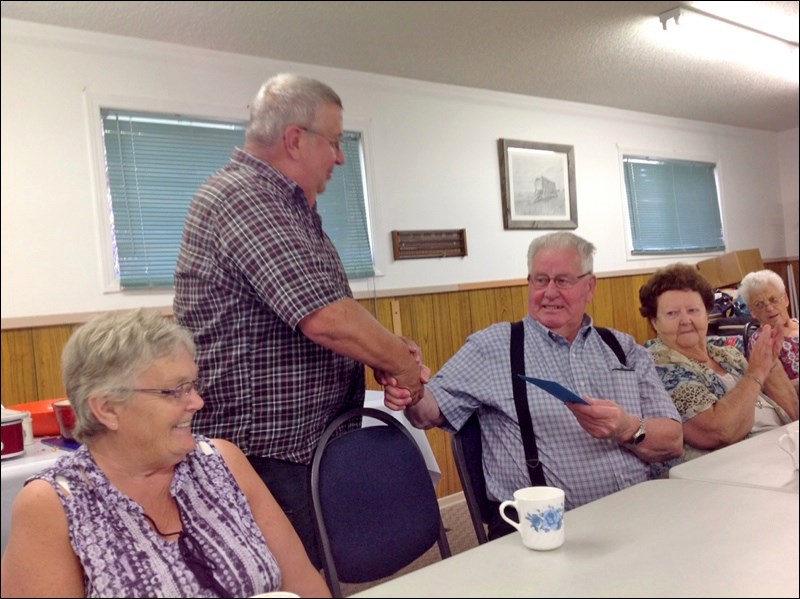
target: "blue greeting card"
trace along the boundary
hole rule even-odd
[[[590,405],[589,403],[570,390],[556,382],[522,375],[517,375],[522,379],[539,387],[558,399],[565,403],[581,403],[586,405]]]

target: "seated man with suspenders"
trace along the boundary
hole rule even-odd
[[[679,457],[683,449],[680,417],[655,371],[651,355],[628,334],[594,327],[585,311],[594,294],[596,279],[593,273],[594,245],[570,232],[556,232],[535,238],[528,249],[529,315],[518,323],[498,323],[471,335],[463,346],[425,386],[424,397],[415,404],[404,390],[387,384],[385,398],[387,406],[405,410],[406,417],[418,428],[440,427],[454,434],[475,411],[481,424],[484,471],[488,497],[497,501],[512,499],[514,490],[533,485],[551,485],[565,490],[565,509],[571,509],[653,477],[651,465]],[[518,375],[555,381],[584,399],[585,403],[564,403],[548,392],[524,381]],[[489,539],[514,530],[498,517],[489,523]]]

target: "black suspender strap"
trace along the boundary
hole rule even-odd
[[[622,366],[627,366],[625,354],[619,342],[612,332],[609,329],[601,327],[595,327],[596,330],[600,335],[603,340],[612,350],[618,359]]]
[[[524,353],[524,328],[523,321],[511,323],[510,356],[513,392],[517,416],[520,426],[528,471],[532,486],[546,486],[542,465],[538,458],[538,452],[528,402],[526,382],[516,375],[525,374]]]
[[[518,375],[525,374],[524,353],[524,326],[523,321],[511,322],[510,357],[512,380],[512,385],[516,411],[520,427],[527,465],[532,486],[546,486],[542,465],[539,460],[532,420],[529,409],[526,383]],[[627,365],[626,356],[619,342],[609,329],[601,327],[595,327],[603,340],[610,348],[623,366]]]

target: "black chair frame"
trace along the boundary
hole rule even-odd
[[[451,442],[456,466],[466,499],[468,509],[479,544],[487,543],[488,537],[484,524],[487,524],[495,506],[488,498],[482,462],[482,446],[480,425],[477,413],[473,413],[457,433],[451,436]]]
[[[745,324],[743,334],[743,340],[744,354],[746,358],[749,358],[750,349],[749,346],[750,339],[756,331],[762,324],[757,320],[751,320]]]

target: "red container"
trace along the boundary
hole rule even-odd
[[[2,430],[0,444],[1,459],[9,458],[24,454],[24,440],[23,423],[24,413],[13,410],[2,409]]]
[[[59,427],[61,436],[65,439],[72,440],[73,438],[72,431],[76,423],[76,418],[75,413],[68,399],[63,399],[53,403],[53,407]]]
[[[26,411],[31,413],[33,424],[33,434],[37,437],[53,436],[61,434],[53,407],[53,403],[66,398],[57,398],[46,400],[13,405],[14,410]]]

